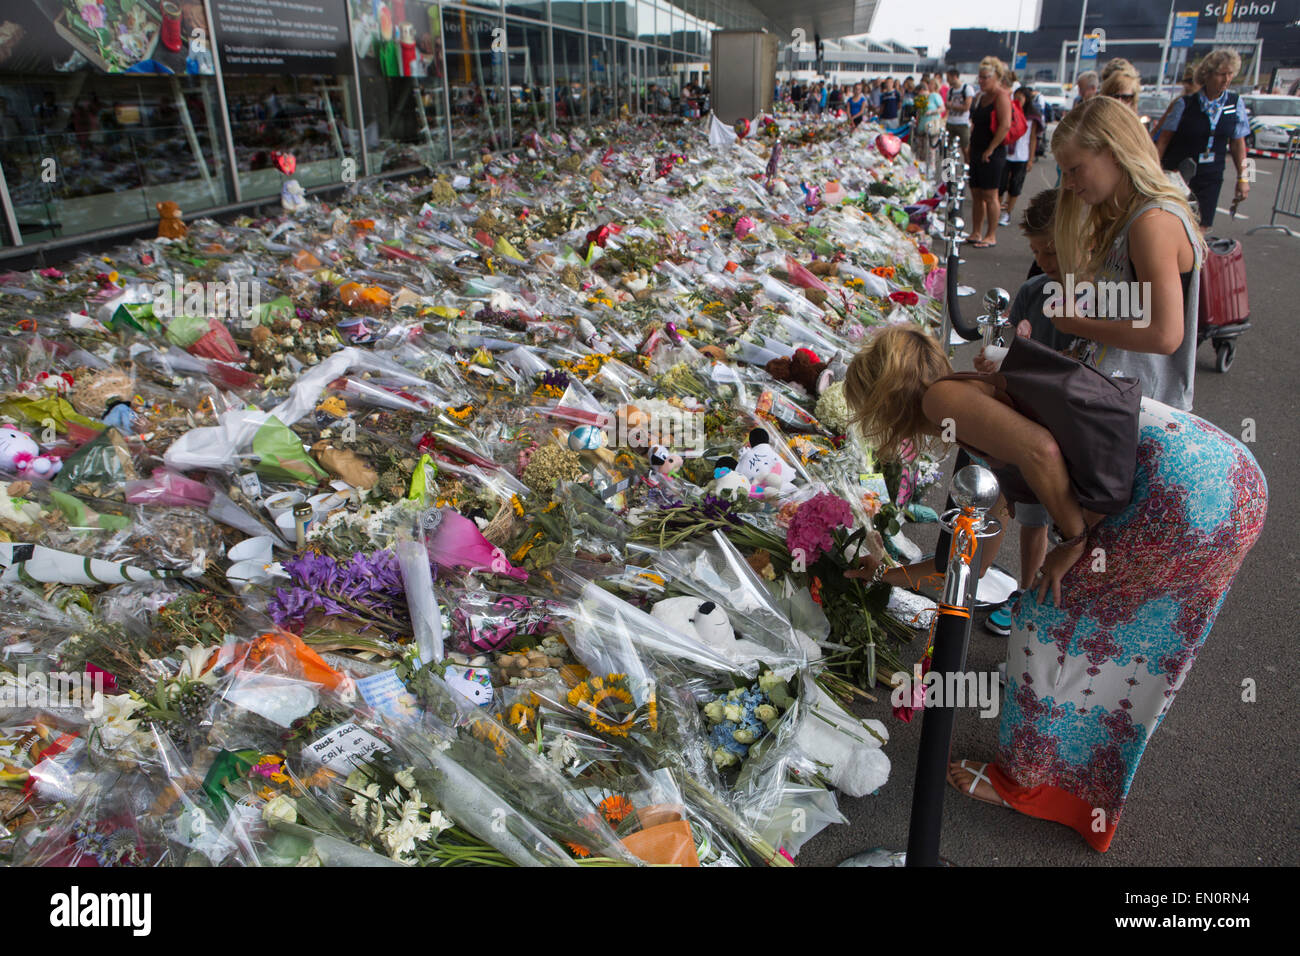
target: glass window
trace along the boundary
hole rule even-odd
[[[432,164],[449,159],[444,97],[442,17],[437,4],[408,0],[397,11],[392,38],[386,41],[378,34],[369,47],[356,50],[371,174]]]
[[[350,160],[356,175],[363,174],[351,76],[269,75],[226,75],[225,86],[242,199],[275,195],[281,191],[285,179],[274,163],[273,152],[291,153],[297,162],[294,177],[305,188],[339,182],[343,177],[343,160]]]
[[[555,25],[564,25],[582,28],[583,24],[583,0],[552,0],[550,9],[552,21]]]
[[[563,126],[586,122],[586,99],[583,95],[586,87],[586,69],[585,36],[579,33],[558,28],[553,30],[555,89],[554,94],[557,124]]]
[[[612,4],[606,0],[585,0],[585,4],[587,20],[587,28],[590,33],[609,35],[613,32],[612,13]]]
[[[547,14],[547,5],[546,0],[507,0],[505,5],[507,14],[545,21]]]
[[[639,109],[635,94],[635,89],[631,83],[629,43],[618,39],[615,48],[615,79],[617,100],[620,112],[625,106],[630,113],[636,113]]]
[[[637,37],[636,26],[636,5],[635,0],[616,0],[611,5],[615,36],[631,39]],[[552,9],[556,7],[553,2]]]
[[[656,26],[656,12],[654,4],[649,0],[636,0],[635,7],[635,16],[633,27],[638,41],[645,43],[654,43]]]
[[[442,8],[443,36],[446,49],[447,81],[452,113],[452,150],[456,158],[507,147],[510,139],[505,86],[506,55],[492,50],[493,31],[503,26],[499,16],[449,6]]]
[[[599,36],[588,36],[588,46],[590,57],[589,69],[591,88],[591,101],[590,106],[592,123],[613,118],[618,108],[617,92],[615,88],[615,81],[617,69],[614,62],[615,52],[615,40]]]
[[[550,84],[548,65],[549,50],[546,29],[541,25],[507,22],[507,32],[512,126],[517,144],[528,131],[544,131],[549,124],[550,116],[547,94]]]
[[[74,73],[0,78],[0,157],[23,243],[54,239],[157,218],[156,202],[177,201],[186,213],[229,203],[227,159],[214,78],[197,76],[106,75],[81,71]]]

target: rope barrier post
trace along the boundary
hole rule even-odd
[[[973,567],[979,540],[999,533],[1001,523],[985,515],[997,500],[999,491],[996,479],[987,469],[971,465],[954,475],[951,492],[958,505],[940,519],[952,536],[943,591],[937,617],[930,670],[941,687],[952,686],[946,677],[964,669],[970,630],[977,569]],[[924,708],[905,864],[909,867],[937,866],[949,753],[956,712],[949,694],[941,694],[937,705]]]
[[[935,626],[930,671],[943,688],[952,685],[946,676],[964,670],[971,625],[979,540],[999,534],[1001,527],[997,519],[986,517],[1000,495],[997,482],[991,471],[971,464],[955,474],[951,486],[951,496],[958,504],[939,519],[951,536],[944,585]],[[947,770],[955,713],[953,703],[945,692],[935,706],[926,706],[923,713],[906,853],[878,847],[850,857],[839,866],[908,867],[939,866],[939,848]]]

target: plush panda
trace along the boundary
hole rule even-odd
[[[713,651],[738,664],[771,657],[771,651],[763,646],[743,638],[737,637],[725,610],[714,602],[690,596],[660,600],[650,608],[652,616],[679,632],[693,637]]]
[[[741,451],[737,458],[736,470],[750,480],[752,488],[751,494],[760,493],[765,497],[782,497],[795,491],[793,468],[781,458],[772,443],[766,429],[756,428],[749,433],[749,446]]]

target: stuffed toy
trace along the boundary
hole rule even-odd
[[[171,201],[157,202],[156,207],[160,217],[157,238],[164,238],[173,240],[185,238],[189,230],[181,218],[182,211],[177,203]]]
[[[797,383],[812,397],[816,397],[832,383],[833,375],[829,362],[822,362],[815,353],[808,349],[801,348],[796,350],[789,358],[780,357],[770,360],[764,367],[777,380]]]
[[[771,650],[752,641],[737,637],[725,610],[714,603],[697,597],[686,596],[661,600],[651,607],[651,615],[677,631],[694,638],[715,652],[736,663],[759,660],[772,656]]]
[[[20,431],[12,425],[6,424],[0,427],[0,470],[18,474],[24,477],[48,479],[54,477],[62,467],[62,463],[58,458],[42,455],[38,444],[28,433]]]
[[[295,212],[307,208],[308,204],[303,187],[296,179],[289,179],[282,185],[281,198],[281,204],[284,211]]]
[[[795,491],[793,468],[781,458],[776,449],[771,444],[766,429],[756,428],[750,431],[749,444],[737,457],[737,466],[735,470],[749,479],[751,483],[751,496],[782,497]]]
[[[748,477],[735,470],[738,463],[736,458],[729,456],[725,456],[718,459],[715,463],[714,475],[715,479],[713,493],[716,497],[726,500],[743,499],[749,497],[751,493],[751,483]]]

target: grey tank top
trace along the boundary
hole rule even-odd
[[[1194,265],[1191,272],[1181,274],[1184,303],[1184,334],[1180,347],[1171,355],[1135,352],[1080,339],[1071,354],[1092,364],[1105,374],[1132,378],[1140,382],[1143,396],[1184,411],[1192,410],[1199,306],[1200,270],[1203,264],[1199,230],[1181,208],[1174,203],[1155,201],[1142,206],[1127,221],[1106,257],[1094,281],[1096,292],[1096,317],[1120,319],[1132,316],[1103,314],[1102,298],[1107,297],[1109,306],[1126,300],[1138,289],[1135,270],[1129,252],[1129,232],[1134,220],[1155,207],[1177,215],[1183,224],[1194,251]],[[1149,316],[1151,305],[1145,293],[1141,293],[1144,314]],[[1102,283],[1117,283],[1106,288]],[[1129,310],[1121,307],[1121,313]]]

